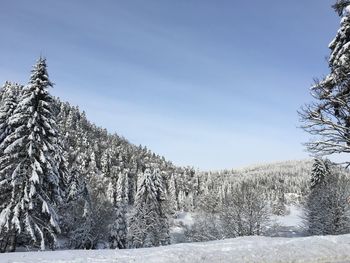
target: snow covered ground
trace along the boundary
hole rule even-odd
[[[304,235],[303,222],[303,214],[302,209],[300,206],[296,205],[289,205],[291,206],[287,206],[288,214],[284,216],[277,216],[273,215],[271,219],[273,223],[278,224],[278,227],[272,231],[276,231],[269,234],[273,235],[271,236],[288,237],[299,237]]]
[[[270,218],[271,220],[271,225],[267,235],[277,237],[300,237],[304,236],[303,219],[303,212],[301,206],[296,204],[292,204],[287,206],[288,213],[283,216],[278,216],[274,215]],[[171,229],[170,230],[171,236],[171,240],[173,244],[187,242],[184,235],[185,227],[190,227],[195,221],[193,213],[187,212],[180,212],[177,216],[177,218],[173,220]]]
[[[212,263],[219,262],[223,263],[228,262],[346,262],[350,262],[350,235],[319,237],[297,237],[302,235],[302,209],[296,205],[288,206],[289,213],[285,216],[273,216],[272,220],[279,226],[275,235],[280,237],[247,237],[202,243],[179,244],[163,247],[143,249],[125,250],[97,250],[93,251],[71,250],[49,252],[21,252],[10,254],[0,254],[0,263],[96,263],[105,263],[114,262],[123,263],[136,262],[149,263],[176,262],[180,263],[189,262],[208,262]],[[183,231],[185,226],[191,226],[194,221],[192,214],[183,212],[174,220],[172,230],[172,239],[176,242],[184,240]]]
[[[273,216],[272,220],[275,220],[280,224],[287,227],[301,227],[303,224],[303,216],[302,209],[300,206],[296,205],[291,205],[286,207],[289,212],[286,216]]]
[[[193,214],[189,212],[179,212],[175,220],[174,218],[170,229],[171,243],[173,244],[186,242],[185,235],[184,236],[185,228],[187,227],[191,227],[194,222]]]
[[[344,235],[342,236],[312,237],[294,238],[251,237],[247,237],[202,243],[180,244],[172,245],[164,247],[126,250],[96,250],[92,251],[74,250],[47,252],[20,252],[16,253],[0,254],[0,263],[94,263],[127,263],[131,262],[150,263],[182,263],[187,262],[191,263],[202,262],[219,263],[234,262],[311,262],[350,262],[350,235]]]

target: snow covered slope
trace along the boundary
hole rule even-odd
[[[350,235],[339,236],[292,238],[247,237],[202,243],[180,244],[165,247],[137,249],[131,250],[94,250],[90,251],[72,250],[49,252],[21,252],[9,254],[0,254],[0,263],[18,263],[22,262],[29,263],[104,263],[110,262],[116,263],[141,262],[139,263],[186,262],[192,263],[201,262],[219,263],[234,262],[327,262],[350,262]]]

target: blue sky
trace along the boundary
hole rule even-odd
[[[0,11],[0,83],[10,80],[26,83],[32,66],[40,54],[47,56],[50,78],[55,84],[53,94],[85,110],[90,120],[129,139],[132,143],[145,145],[152,150],[179,165],[191,165],[204,169],[230,168],[265,162],[304,158],[308,156],[302,144],[310,137],[298,128],[297,108],[311,99],[308,93],[314,77],[321,77],[328,72],[326,58],[329,53],[327,46],[339,28],[339,17],[330,7],[334,1],[304,0],[287,1],[269,0],[219,0],[132,0],[128,1],[110,0],[93,1],[89,0],[15,0],[2,0]]]

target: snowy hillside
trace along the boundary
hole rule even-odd
[[[150,248],[119,250],[77,250],[46,252],[25,252],[0,254],[0,262],[5,263],[43,263],[41,262],[50,263],[93,263],[97,262],[101,263],[114,262],[122,263],[133,262],[147,263],[178,262],[182,263],[187,262],[193,263],[198,262],[219,262],[223,263],[228,262],[294,262],[350,262],[350,235],[345,235],[341,236],[326,236],[322,237],[318,236],[302,238],[280,238],[258,237],[247,237],[202,243],[180,244],[154,248]]]

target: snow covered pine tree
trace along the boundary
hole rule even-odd
[[[328,163],[320,159],[315,159],[312,171],[311,178],[311,190],[306,203],[306,218],[307,230],[310,235],[319,235],[324,234],[325,230],[327,226],[326,222],[328,214],[327,212],[329,209],[326,203],[325,187],[326,187],[325,177],[329,177],[330,173]]]
[[[132,215],[130,219],[128,235],[129,245],[136,248],[141,247],[149,247],[169,244],[170,240],[169,235],[169,229],[168,220],[165,207],[164,208],[165,200],[164,184],[158,168],[155,168],[152,174],[150,168],[147,168],[140,176],[139,184],[135,201],[134,213]]]
[[[341,174],[341,169],[332,164],[327,160],[316,159],[313,165],[311,183],[311,190],[306,202],[305,210],[307,231],[311,235],[326,235],[343,234],[349,232],[350,222],[348,213],[349,209],[348,199],[349,193],[349,179],[345,176]]]
[[[110,226],[110,235],[109,239],[111,248],[117,248],[122,249],[127,247],[127,229],[126,210],[127,202],[126,198],[128,194],[126,190],[125,183],[127,180],[127,174],[123,173],[119,173],[119,176],[117,181],[116,192],[116,198],[114,206],[115,214],[114,222]]]
[[[0,145],[6,137],[12,132],[11,127],[8,122],[10,117],[15,109],[17,105],[21,87],[19,85],[15,85],[9,82],[6,82],[2,89],[2,98],[0,108]],[[11,188],[9,182],[9,178],[7,178],[6,173],[2,173],[0,179],[0,211],[6,208],[6,204],[11,195]],[[3,235],[0,235],[0,251],[4,252],[7,250],[12,252],[15,248],[14,243],[15,239],[14,232],[7,230],[7,233]],[[0,156],[3,156],[3,151],[0,147]]]
[[[349,101],[350,91],[349,85],[350,67],[350,1],[348,0],[339,0],[334,7],[341,17],[341,26],[336,36],[329,46],[331,50],[329,61],[329,67],[331,72],[321,81],[317,81],[310,91],[316,102],[302,108],[299,113],[303,123],[302,128],[306,131],[315,136],[315,140],[306,144],[309,151],[318,155],[323,156],[336,153],[350,153],[350,105]]]
[[[7,121],[11,131],[4,139],[0,145],[1,150],[3,154],[0,158],[0,171],[1,185],[5,184],[8,189],[8,198],[3,201],[0,213],[0,234],[12,244],[4,242],[3,251],[9,246],[14,251],[16,244],[22,242],[23,245],[29,245],[28,240],[35,247],[39,246],[42,251],[48,243],[50,248],[55,248],[56,234],[60,232],[56,210],[56,206],[61,200],[61,177],[58,167],[57,156],[62,153],[58,141],[58,133],[52,108],[53,99],[47,91],[52,85],[48,77],[46,62],[45,58],[39,58],[32,71],[29,84],[24,88],[18,104],[12,115]]]
[[[9,123],[9,119],[12,115],[18,103],[18,98],[20,95],[22,87],[20,85],[11,83],[10,82],[6,82],[3,87],[2,90],[2,96],[0,108],[0,144],[4,139],[11,132]]]

